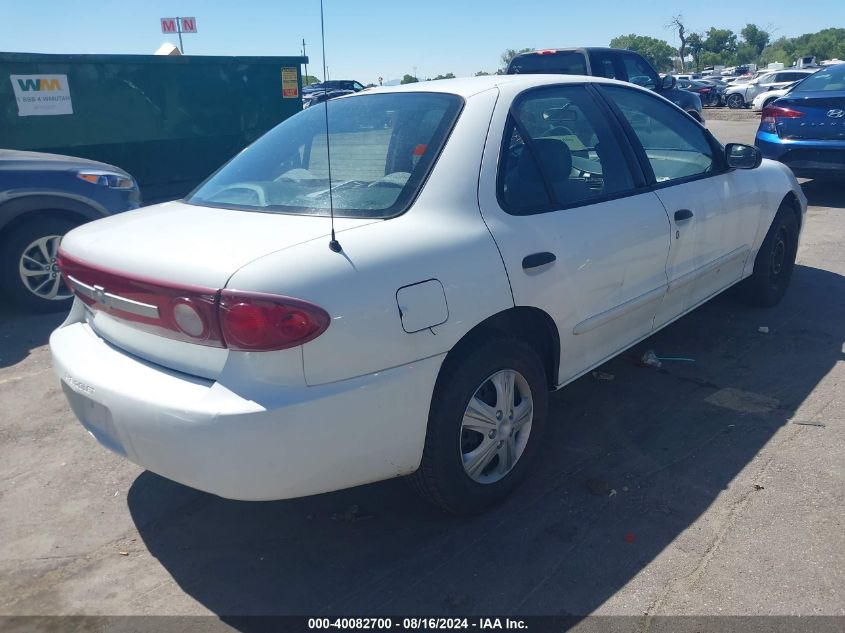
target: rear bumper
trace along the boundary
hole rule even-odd
[[[349,487],[413,472],[418,467],[423,447],[431,397],[442,355],[366,376],[315,387],[270,387],[267,399],[242,395],[222,384],[170,371],[126,354],[103,341],[85,322],[65,323],[52,334],[50,342],[54,367],[73,411],[88,431],[104,446],[143,467],[183,484],[228,498],[246,500],[265,500],[297,497]]]
[[[754,143],[761,151],[764,157],[781,162],[790,168],[797,177],[820,178],[845,175],[845,142],[837,141],[792,141],[782,139],[775,134],[758,132]]]

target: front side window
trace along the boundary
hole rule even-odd
[[[507,212],[518,215],[529,214],[583,204],[633,189],[633,181],[622,151],[615,139],[602,112],[584,86],[559,86],[530,91],[512,105],[503,143],[498,182],[499,199]]]
[[[694,177],[713,172],[717,167],[714,151],[703,129],[677,108],[648,93],[631,88],[601,85],[601,89],[619,108],[642,146],[658,183]]]
[[[635,84],[651,89],[656,89],[658,85],[657,78],[653,70],[644,59],[636,55],[627,54],[622,56],[624,66],[628,77],[628,81]]]
[[[370,94],[328,101],[309,108],[286,120],[240,153],[198,188],[186,201],[194,204],[233,209],[308,215],[329,215],[330,199],[336,215],[341,217],[380,218],[391,217],[405,211],[424,181],[457,118],[463,101],[455,95],[432,93],[403,93],[399,94]],[[328,110],[328,144],[326,130],[326,106]],[[331,181],[329,177],[329,151],[331,160]]]

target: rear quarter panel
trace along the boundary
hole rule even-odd
[[[481,156],[498,91],[491,90],[468,99],[452,135],[417,200],[404,215],[337,234],[343,253],[329,251],[328,239],[317,239],[261,258],[242,268],[230,280],[227,287],[288,295],[313,302],[331,314],[331,324],[325,333],[302,347],[304,369],[307,385],[317,385],[364,375],[448,352],[462,336],[485,318],[513,306],[509,282],[498,250],[479,212],[477,191]],[[399,288],[435,278],[442,284],[448,308],[448,319],[440,325],[408,334],[403,328],[396,295]]]

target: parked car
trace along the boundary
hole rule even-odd
[[[798,82],[795,82],[778,89],[774,89],[761,93],[756,97],[754,99],[751,105],[751,111],[760,112],[767,106],[774,101],[788,93]]]
[[[652,90],[676,104],[699,122],[703,121],[702,114],[702,104],[698,95],[676,88],[674,79],[671,75],[661,78],[644,57],[632,51],[621,49],[592,47],[588,48],[568,48],[539,50],[516,55],[507,66],[507,74],[518,74],[541,73],[589,75],[628,81]]]
[[[320,91],[346,90],[356,92],[364,90],[365,86],[359,82],[354,80],[330,80],[322,82],[317,82],[303,88],[302,91],[303,95]]]
[[[716,84],[699,80],[695,80],[677,79],[676,86],[680,89],[692,92],[698,95],[703,106],[708,107],[717,106],[721,103],[719,90]]]
[[[162,476],[225,497],[249,500],[293,498],[407,474],[420,494],[451,513],[472,512],[505,498],[527,474],[541,447],[550,394],[743,279],[743,296],[760,305],[775,305],[787,290],[807,203],[791,171],[746,145],[721,146],[709,132],[666,99],[631,83],[581,76],[516,75],[447,80],[372,90],[329,101],[290,117],[231,160],[184,201],[166,203],[79,227],[64,237],[60,256],[62,271],[77,298],[67,319],[51,336],[53,364],[74,413],[101,444]]]
[[[784,87],[789,84],[796,82],[815,72],[815,69],[792,69],[772,72],[765,72],[746,83],[730,86],[725,93],[725,100],[728,107],[735,109],[744,108],[751,104],[756,96],[763,92]]]
[[[791,89],[788,94],[769,104],[763,109],[755,143],[765,157],[785,163],[798,176],[813,178],[835,178],[841,180],[845,175],[845,64],[827,67],[806,78]]]
[[[23,309],[34,311],[53,311],[68,310],[72,301],[71,293],[62,285],[56,260],[60,240],[69,230],[85,222],[140,206],[140,193],[135,180],[123,170],[103,163],[62,155],[0,149],[0,288],[6,297]]]
[[[328,91],[316,91],[303,96],[303,108],[307,108],[319,103],[339,97],[354,93],[354,91],[348,90],[332,90]]]

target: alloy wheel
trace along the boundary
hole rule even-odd
[[[531,430],[534,409],[531,390],[525,377],[515,370],[506,369],[497,372],[485,379],[470,398],[463,417],[460,434],[459,450],[465,473],[476,483],[489,484],[498,481],[512,471],[524,452]]]
[[[744,100],[742,96],[738,94],[734,94],[729,96],[727,100],[727,104],[730,108],[735,109],[739,109],[745,106]]]
[[[47,235],[33,241],[23,250],[19,262],[19,276],[22,283],[28,291],[44,300],[61,301],[68,299],[72,296],[63,285],[57,261],[57,253],[62,235]]]

